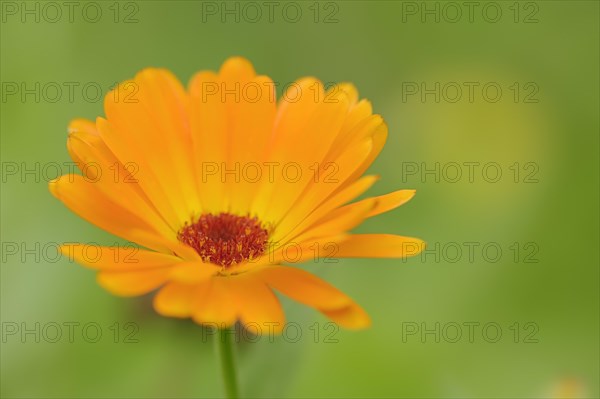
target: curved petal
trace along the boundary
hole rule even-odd
[[[243,274],[227,277],[230,283],[231,295],[235,297],[239,317],[243,325],[252,330],[269,330],[278,333],[283,329],[285,322],[284,312],[278,299],[270,288],[254,273],[243,273]]]
[[[97,270],[104,271],[130,271],[132,272],[165,267],[171,267],[178,264],[182,261],[179,257],[162,253],[149,251],[132,246],[111,247],[107,246],[101,246],[94,244],[67,243],[60,246],[61,253],[70,259],[86,267]]]
[[[339,243],[338,251],[335,257],[344,258],[402,258],[417,255],[427,246],[423,240],[416,238],[385,234],[357,234],[350,235],[348,239]]]
[[[340,324],[352,328],[365,328],[371,324],[367,314],[347,296],[326,282],[303,270],[291,267],[281,266],[274,266],[258,270],[256,274],[268,285],[285,295],[299,302],[316,309]]]
[[[167,281],[173,266],[181,262],[181,259],[175,256],[143,250],[133,247],[106,247],[89,244],[63,244],[60,249],[63,254],[85,266],[100,271],[97,276],[98,283],[104,288],[115,295],[126,296],[142,295],[155,289]]]
[[[376,200],[376,205],[371,211],[367,217],[371,217],[387,212],[396,208],[404,204],[413,198],[416,193],[416,190],[399,190],[394,192],[376,197],[371,197]]]
[[[315,224],[319,220],[323,218],[330,212],[366,192],[379,178],[379,176],[365,176],[334,195],[325,200],[303,219],[294,226],[292,223],[288,224],[284,220],[280,225],[280,231],[284,232],[288,231],[286,235],[281,234],[280,240],[283,241],[295,236],[304,231],[310,226]],[[276,239],[280,236],[275,235]]]
[[[126,271],[101,271],[97,276],[98,283],[105,289],[114,295],[123,296],[136,296],[145,294],[154,290],[164,284],[168,281],[169,271],[166,267],[141,271],[130,272]]]
[[[101,136],[111,150],[122,163],[133,162],[138,168],[139,184],[166,218],[180,227],[199,210],[195,172],[192,162],[188,96],[178,80],[168,70],[149,68],[138,73],[132,81],[125,82],[106,96],[104,103],[108,123],[98,122],[97,126]],[[128,101],[116,95],[127,86],[133,87],[135,96]]]
[[[213,277],[208,280],[195,291],[192,301],[192,317],[194,321],[200,324],[211,325],[215,325],[220,328],[225,328],[234,324],[237,317],[237,308],[235,298],[231,295],[232,291],[230,287],[230,278],[226,277]]]
[[[266,212],[266,219],[278,222],[291,210],[298,201],[302,201],[302,196],[307,187],[311,187],[315,181],[324,180],[316,173],[330,166],[323,163],[326,154],[342,127],[349,108],[349,101],[344,92],[338,92],[336,98],[328,99],[325,95],[311,115],[306,115],[304,121],[300,126],[301,130],[296,132],[296,136],[289,138],[284,147],[277,149],[278,158],[273,159],[281,165],[281,177],[276,182],[275,193]],[[276,134],[287,134],[284,132],[276,131]],[[339,165],[340,170],[347,165]],[[324,182],[331,186],[330,182]],[[342,169],[341,174],[345,173]]]
[[[322,310],[322,313],[340,326],[350,329],[361,329],[369,327],[371,323],[370,317],[361,307],[354,303],[343,308],[334,310]]]
[[[73,134],[82,133],[93,136],[99,136],[94,122],[86,119],[80,118],[71,121],[68,127],[69,136]],[[86,163],[79,156],[76,152],[73,151],[68,140],[67,147],[69,154],[73,160],[80,165]]]
[[[67,144],[72,157],[78,164],[86,180],[92,183],[115,203],[144,220],[164,236],[174,236],[174,232],[141,189],[135,177],[135,166],[133,170],[130,165],[125,166],[118,161],[99,136],[81,131],[72,131],[69,136]]]
[[[307,188],[302,196],[298,198],[287,214],[277,227],[274,236],[279,239],[289,233],[298,226],[306,216],[322,202],[324,198],[328,198],[333,193],[353,174],[362,161],[368,157],[372,148],[372,140],[368,138],[360,143],[346,150],[334,163],[336,172],[335,180],[331,181],[324,179],[320,179],[318,183],[314,183]]]
[[[372,200],[376,201],[375,205],[365,217],[368,218],[390,211],[404,204],[414,197],[416,190],[399,190],[394,192],[376,197],[372,197],[350,204],[338,209],[337,211],[345,210],[349,210],[356,207],[362,207],[364,202],[368,202]]]
[[[79,175],[64,175],[48,183],[52,194],[71,210],[87,221],[109,232],[125,239],[159,251],[169,251],[164,247],[144,240],[136,231],[143,231],[152,237],[159,234],[146,220],[128,210],[113,201],[92,182]]]
[[[196,290],[198,289],[196,285],[171,282],[165,285],[153,298],[153,305],[155,310],[161,315],[169,317],[177,317],[182,318],[191,317],[193,311],[192,306],[192,299]]]
[[[344,233],[361,224],[370,212],[374,209],[377,204],[376,199],[371,198],[360,202],[357,206],[339,208],[331,212],[312,226],[308,227],[306,231],[301,234],[297,237],[291,238],[299,242],[303,242],[316,237],[329,236]]]
[[[194,262],[181,262],[174,267],[170,275],[170,279],[183,283],[192,284],[204,281],[215,275],[219,272],[220,268],[213,264],[198,261]]]

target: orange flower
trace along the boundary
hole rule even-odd
[[[100,247],[78,244],[62,245],[62,252],[82,265],[98,270],[98,283],[112,293],[125,296],[140,295],[159,289],[153,303],[158,314],[192,319],[199,323],[217,323],[224,327],[235,323],[266,323],[281,330],[285,317],[274,290],[316,309],[346,328],[363,328],[370,324],[368,315],[350,298],[332,286],[298,267],[284,266],[316,258],[321,261],[352,257],[404,257],[418,253],[424,245],[421,240],[394,235],[376,234],[351,235],[347,232],[366,219],[398,207],[415,195],[410,189],[347,204],[375,183],[377,176],[361,176],[383,148],[388,130],[380,115],[373,115],[369,101],[359,100],[357,90],[350,84],[339,84],[326,91],[319,80],[305,77],[290,85],[277,104],[274,83],[267,76],[257,75],[247,59],[230,57],[217,73],[202,70],[192,78],[187,91],[171,73],[162,69],[145,69],[107,95],[104,104],[106,118],[96,118],[96,123],[78,118],[69,125],[68,149],[83,175],[64,175],[50,183],[50,191],[76,214],[105,230],[149,249]]]

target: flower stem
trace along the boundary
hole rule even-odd
[[[238,385],[237,387],[236,373],[233,355],[233,344],[232,339],[234,335],[232,330],[226,328],[218,329],[218,334],[216,335],[217,341],[217,350],[220,358],[222,375],[225,387],[226,397],[229,399],[235,399],[239,398]]]

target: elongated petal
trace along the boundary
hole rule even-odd
[[[220,268],[213,264],[196,261],[197,262],[181,262],[174,267],[170,275],[170,278],[175,281],[191,284],[201,282],[210,278],[219,272]]]
[[[92,134],[81,131],[74,131],[70,133],[67,143],[69,150],[74,160],[76,160],[86,180],[92,183],[107,197],[116,204],[144,220],[161,234],[175,236],[172,228],[168,224],[156,209],[150,200],[140,187],[135,176],[135,166],[129,164],[125,165],[120,163],[97,134]]]
[[[226,205],[226,193],[222,177],[223,164],[228,160],[227,123],[227,117],[225,104],[222,100],[221,80],[216,73],[209,71],[203,71],[194,75],[189,84],[190,100],[190,124],[193,156],[194,155],[194,166],[199,189],[198,193],[202,208],[207,212],[220,212]]]
[[[98,284],[116,295],[133,296],[158,290],[152,305],[160,315],[193,319],[196,323],[224,328],[239,322],[249,330],[282,332],[286,318],[275,291],[316,309],[344,328],[359,329],[370,325],[369,317],[362,308],[340,290],[302,269],[282,265],[310,261],[332,263],[346,257],[395,258],[417,255],[426,245],[421,239],[384,234],[350,234],[364,219],[392,210],[411,199],[415,190],[403,190],[355,201],[373,185],[378,176],[361,177],[382,150],[387,137],[387,125],[351,83],[337,83],[326,90],[322,82],[309,76],[289,86],[277,104],[273,80],[257,74],[251,62],[239,56],[227,59],[217,72],[201,71],[192,78],[187,89],[166,69],[148,68],[119,85],[104,98],[105,118],[72,120],[66,148],[83,175],[65,175],[50,183],[50,191],[75,213],[111,233],[151,250],[131,246],[121,248],[70,243],[61,249],[69,258],[98,271]]]
[[[169,270],[164,268],[131,272],[125,271],[102,271],[97,275],[97,280],[100,285],[108,291],[115,295],[124,296],[133,296],[142,295],[152,291],[159,287],[168,281],[169,274]]]
[[[50,182],[49,186],[50,192],[70,209],[84,219],[111,233],[130,241],[136,242],[144,246],[161,251],[168,251],[163,247],[146,241],[134,232],[139,231],[147,232],[149,236],[159,234],[155,229],[139,216],[115,203],[92,182],[79,175],[65,175]]]
[[[369,218],[392,210],[404,204],[414,197],[416,190],[400,190],[380,196],[368,198],[345,206],[341,208],[337,211],[344,210],[349,210],[357,207],[362,208],[365,202],[369,203],[369,201],[375,201],[375,204],[365,217],[369,217]]]
[[[112,247],[93,244],[67,243],[60,246],[61,253],[76,262],[86,267],[93,269],[107,271],[131,271],[144,270],[156,268],[169,267],[178,264],[182,261],[179,257],[162,253],[149,251],[132,246]]]
[[[322,310],[322,313],[340,326],[350,329],[363,329],[368,327],[372,324],[370,318],[366,312],[359,306],[353,303],[341,309],[331,310]]]
[[[338,244],[339,246],[336,256],[342,258],[402,258],[417,255],[425,248],[425,241],[415,238],[385,234],[357,234],[351,236],[346,240]]]
[[[297,268],[282,266],[273,266],[256,272],[269,286],[297,301],[320,311],[327,316],[331,315],[331,318],[335,321],[353,328],[361,328],[369,326],[369,319],[365,312],[347,296],[329,284],[309,273]]]
[[[140,184],[149,197],[157,199],[156,206],[168,219],[175,217],[182,226],[199,207],[195,171],[191,157],[191,143],[189,121],[189,105],[186,93],[177,79],[167,70],[148,68],[135,75],[134,81],[126,82],[136,89],[135,98],[130,101],[115,97],[115,90],[106,96],[104,104],[109,125],[97,124],[101,136],[108,146],[121,162],[134,162],[139,168]]]
[[[334,195],[315,208],[316,209],[293,227],[289,224],[281,224],[280,227],[282,232],[290,231],[280,239],[282,241],[290,240],[295,237],[300,233],[303,232],[309,227],[313,225],[319,220],[323,219],[328,213],[357,197],[366,191],[380,178],[377,176],[365,176],[338,193]]]
[[[274,236],[278,240],[290,233],[290,231],[296,228],[313,209],[326,198],[336,191],[336,189],[346,182],[349,176],[353,174],[357,166],[365,159],[369,156],[372,146],[371,138],[367,138],[357,145],[346,150],[334,164],[336,172],[335,180],[329,181],[322,179],[317,183],[308,186],[303,196],[301,196],[289,211],[285,218],[277,227]]]
[[[142,295],[153,290],[168,281],[173,266],[181,262],[180,258],[170,255],[138,249],[133,247],[105,247],[87,244],[66,244],[60,247],[63,254],[83,265],[100,271],[97,277],[98,283],[104,288],[115,295],[126,296]]]
[[[356,206],[339,208],[333,211],[310,227],[303,233],[292,239],[299,242],[303,242],[312,238],[326,236],[330,236],[343,233],[350,230],[362,223],[368,214],[373,210],[377,203],[376,199],[370,199],[362,201]]]

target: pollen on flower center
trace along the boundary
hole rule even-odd
[[[256,217],[240,216],[228,213],[204,214],[194,223],[185,225],[178,233],[178,240],[194,248],[205,262],[210,262],[225,267],[241,263],[246,260],[251,260],[263,254],[266,248],[269,236],[269,232]]]

